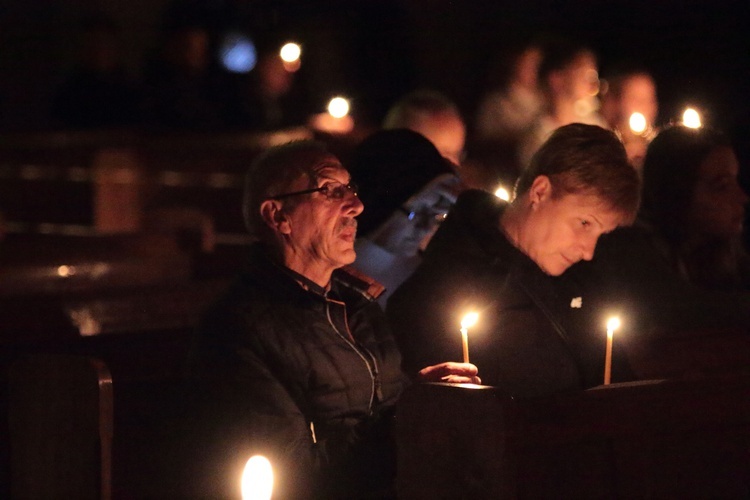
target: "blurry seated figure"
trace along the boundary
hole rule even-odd
[[[455,165],[460,166],[463,157],[466,134],[466,127],[457,107],[450,99],[438,92],[424,89],[415,91],[403,97],[390,108],[383,122],[383,129],[391,129],[406,128],[421,134],[431,141],[442,155],[452,161]]]
[[[596,98],[599,88],[597,61],[595,54],[588,47],[563,39],[548,42],[544,48],[542,61],[539,68],[539,83],[544,96],[544,109],[524,135],[519,146],[519,160],[522,168],[526,168],[532,155],[551,134],[558,127],[573,123],[591,124],[606,127],[606,123],[598,113],[598,102]]]
[[[352,175],[360,184],[360,197],[367,208],[359,218],[359,232],[362,236],[356,242],[357,258],[354,267],[383,284],[386,289],[378,300],[384,306],[389,295],[411,274],[421,259],[420,254],[455,201],[462,186],[449,161],[440,154],[432,143],[420,134],[406,129],[378,131],[359,145],[350,164]]]
[[[648,143],[653,137],[655,133],[655,125],[658,113],[658,103],[655,83],[649,72],[644,69],[633,67],[621,67],[611,71],[605,80],[606,84],[601,96],[601,114],[606,121],[610,129],[617,131],[620,135],[625,145],[628,156],[635,167],[640,170]]]
[[[343,269],[355,261],[356,218],[364,209],[348,173],[338,159],[317,143],[304,141],[273,147],[256,159],[248,172],[243,207],[246,225],[257,242],[249,248],[247,268],[208,311],[198,333],[191,367],[198,386],[194,392],[205,428],[197,472],[205,481],[202,497],[219,498],[236,496],[243,467],[249,456],[264,454],[274,466],[275,498],[392,498],[395,450],[391,432],[395,404],[408,380],[401,371],[401,358],[380,306],[375,302],[377,283]],[[476,367],[465,363],[441,363],[421,370],[420,379],[428,381],[477,382]]]
[[[80,33],[78,63],[76,67],[56,91],[52,107],[53,118],[64,126],[80,129],[121,127],[136,124],[140,117],[140,90],[127,76],[120,57],[120,48],[119,31],[113,20],[102,16],[94,16],[85,20]]]
[[[537,44],[529,44],[519,52],[511,54],[509,68],[504,71],[508,74],[501,80],[499,87],[492,90],[482,99],[477,112],[476,131],[478,139],[483,141],[506,140],[515,140],[528,129],[542,110],[542,98],[538,83],[538,70],[543,56],[541,46]]]
[[[580,315],[595,315],[602,311],[588,311],[595,306],[573,289],[559,287],[559,277],[578,262],[592,260],[598,237],[634,220],[639,202],[639,178],[629,165],[622,144],[612,132],[595,125],[573,124],[559,128],[534,156],[528,168],[520,176],[515,197],[509,204],[489,193],[473,190],[464,191],[430,242],[416,271],[389,299],[386,312],[402,352],[406,373],[412,373],[429,360],[459,358],[462,350],[459,329],[462,317],[469,311],[477,312],[480,318],[469,334],[469,359],[481,369],[483,383],[495,385],[515,397],[536,397],[577,390],[601,384],[605,335],[577,327]],[[626,361],[615,359],[612,379],[619,382],[630,377]]]

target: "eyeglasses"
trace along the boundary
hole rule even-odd
[[[320,187],[299,191],[271,196],[265,199],[274,200],[278,200],[293,196],[308,194],[319,192],[323,194],[327,199],[334,200],[341,200],[345,198],[350,194],[357,197],[358,190],[358,186],[354,183],[343,184],[335,181],[333,182],[329,182]]]

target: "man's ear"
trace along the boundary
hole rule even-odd
[[[549,177],[544,175],[540,175],[535,178],[529,190],[529,200],[532,206],[535,207],[540,203],[551,197],[552,193],[552,186]]]
[[[283,210],[281,203],[277,200],[266,200],[261,203],[260,210],[261,217],[266,224],[276,232],[283,234],[291,234],[291,227],[287,217]]]

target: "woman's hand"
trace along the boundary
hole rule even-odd
[[[435,365],[426,367],[419,371],[417,375],[417,380],[421,382],[435,382],[466,383],[481,384],[481,379],[477,376],[478,372],[478,368],[474,365],[470,363],[449,362],[446,362]]]

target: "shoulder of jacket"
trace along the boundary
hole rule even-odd
[[[373,278],[365,274],[351,266],[345,266],[337,270],[335,275],[335,279],[344,286],[354,290],[369,300],[375,302],[385,290],[385,286]]]

